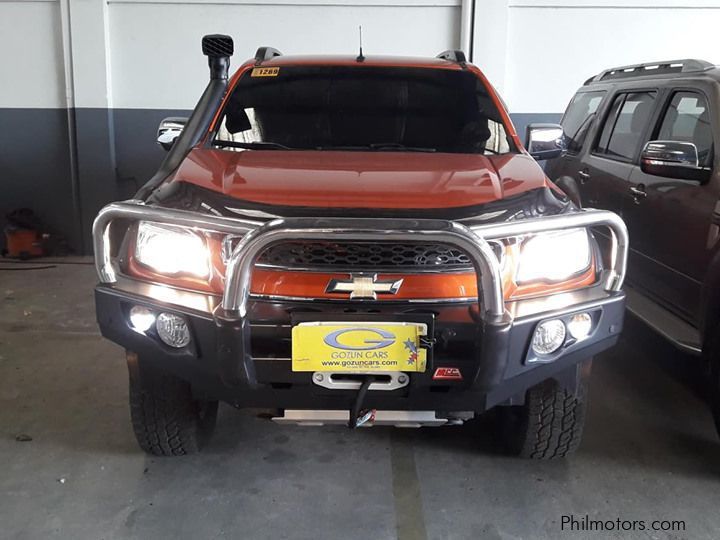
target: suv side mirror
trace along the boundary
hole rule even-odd
[[[526,134],[526,149],[533,158],[537,160],[546,160],[561,157],[564,153],[566,148],[563,127],[557,124],[546,124],[536,123],[527,125]]]
[[[644,173],[665,177],[697,181],[702,182],[707,181],[710,177],[712,171],[708,168],[700,167],[697,148],[694,143],[678,141],[658,141],[648,141],[641,154],[641,169]]]
[[[168,117],[161,121],[158,127],[156,141],[164,150],[169,151],[183,130],[188,121],[188,118],[182,117]]]

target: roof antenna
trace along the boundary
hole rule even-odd
[[[365,56],[363,55],[362,40],[362,27],[360,24],[359,29],[359,54],[356,59],[357,62],[362,62],[365,60]]]

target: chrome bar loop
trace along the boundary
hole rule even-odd
[[[101,282],[106,283],[113,283],[117,281],[117,274],[112,262],[112,248],[109,233],[111,222],[117,219],[125,219],[139,221],[150,221],[187,227],[198,230],[221,233],[244,235],[249,231],[261,226],[262,222],[243,219],[230,218],[184,210],[158,207],[146,205],[141,201],[129,200],[124,202],[112,203],[102,208],[93,224],[93,242],[96,268]]]
[[[606,227],[611,230],[612,246],[610,275],[605,287],[607,291],[615,292],[621,289],[626,273],[629,242],[627,227],[621,218],[616,214],[610,211],[590,209],[585,209],[580,212],[493,224],[471,227],[472,232],[488,240],[520,236],[556,230],[562,230],[587,227]]]
[[[454,221],[428,219],[322,218],[297,218],[277,219],[266,223],[244,219],[230,218],[184,210],[154,207],[135,200],[109,204],[101,210],[93,224],[93,238],[96,267],[101,283],[115,283],[118,278],[113,262],[113,249],[110,232],[112,221],[119,219],[158,222],[217,233],[239,235],[243,238],[234,249],[227,262],[225,286],[221,307],[223,319],[240,320],[247,316],[253,269],[258,258],[267,248],[276,243],[301,239],[344,241],[431,241],[454,246],[464,251],[470,258],[476,271],[478,286],[478,298],[484,320],[491,322],[503,320],[505,313],[501,266],[489,242],[495,240],[557,230],[605,226],[612,232],[611,265],[604,288],[610,292],[620,291],[626,273],[628,244],[628,233],[624,222],[613,212],[589,209],[574,213],[469,227]]]

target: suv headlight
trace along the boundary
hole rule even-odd
[[[592,260],[591,245],[587,229],[570,229],[572,230],[556,231],[538,234],[527,239],[521,244],[516,276],[517,284],[540,281],[555,282],[566,280],[588,269]]]
[[[159,273],[173,276],[186,274],[202,278],[210,276],[210,260],[208,248],[204,237],[188,228],[140,221],[138,227],[135,255],[138,262]]]

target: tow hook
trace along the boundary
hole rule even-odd
[[[375,378],[371,374],[365,378],[358,390],[354,405],[349,412],[349,418],[348,427],[351,429],[355,429],[374,419],[375,415],[375,409],[365,410],[361,408],[370,385],[374,382]]]
[[[375,419],[376,411],[375,409],[367,409],[360,411],[360,415],[356,421],[355,428],[361,427],[363,425],[368,422],[373,423]]]

